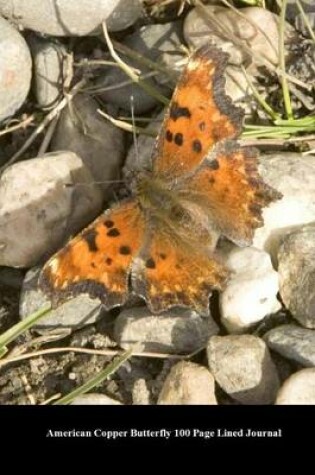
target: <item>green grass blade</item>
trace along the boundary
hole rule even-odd
[[[5,347],[28,329],[33,326],[33,324],[46,314],[51,308],[50,303],[27,317],[17,324],[16,324],[0,336],[0,358],[4,354],[3,352]]]
[[[53,403],[53,405],[65,405],[71,403],[73,399],[86,393],[92,389],[100,384],[111,375],[117,371],[122,365],[124,363],[131,357],[133,352],[135,351],[135,346],[125,352],[120,356],[118,358],[114,358],[112,362],[103,370],[96,375],[92,377],[82,385],[71,392],[65,396]]]

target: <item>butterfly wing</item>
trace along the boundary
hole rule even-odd
[[[170,235],[162,231],[158,226],[151,235],[133,263],[131,277],[132,287],[134,291],[145,299],[151,311],[158,313],[174,306],[190,307],[203,314],[209,314],[209,297],[213,289],[222,289],[227,281],[228,273],[224,266],[208,253],[200,252],[194,247],[188,247],[174,235]]]
[[[138,252],[143,240],[144,226],[144,219],[135,200],[130,200],[110,209],[98,218],[80,234],[73,239],[60,251],[51,258],[45,265],[41,273],[39,284],[44,291],[49,294],[54,304],[59,303],[80,293],[86,293],[93,297],[99,297],[106,308],[111,308],[124,303],[128,295],[128,278],[133,258]]]
[[[237,137],[241,130],[243,115],[242,110],[234,106],[231,100],[224,92],[225,81],[224,74],[228,56],[216,48],[207,46],[200,49],[193,53],[182,75],[174,92],[170,106],[165,118],[153,152],[153,171],[161,176],[168,176],[175,178],[189,172],[199,165],[214,145],[222,140]]]
[[[242,148],[234,141],[227,141],[215,148],[192,176],[180,183],[179,195],[185,197],[201,206],[203,210],[207,212],[212,222],[221,233],[238,245],[243,246],[251,244],[255,229],[263,225],[262,209],[273,201],[281,198],[282,195],[264,182],[258,172],[257,150],[250,148]]]

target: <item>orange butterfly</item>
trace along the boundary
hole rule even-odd
[[[262,208],[282,196],[278,192],[263,182],[257,171],[257,152],[251,148],[241,148],[234,139],[240,134],[243,116],[242,110],[234,106],[224,91],[225,80],[223,76],[227,61],[227,55],[213,47],[203,47],[192,54],[176,88],[153,152],[151,170],[139,173],[130,184],[132,196],[109,209],[46,263],[40,276],[40,285],[52,298],[53,302],[57,303],[79,293],[87,293],[92,297],[98,297],[107,309],[124,304],[131,290],[144,298],[151,311],[158,313],[176,305],[190,307],[204,314],[208,313],[210,293],[214,289],[223,289],[228,277],[228,270],[213,256],[218,234],[222,234],[239,246],[251,245],[254,229],[263,225]]]

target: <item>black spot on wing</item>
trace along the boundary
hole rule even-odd
[[[131,253],[131,248],[128,246],[124,245],[119,248],[119,253],[122,255],[130,255]]]
[[[97,233],[95,229],[91,228],[86,231],[83,232],[82,237],[87,244],[90,252],[96,252],[98,249],[96,242]]]
[[[181,133],[176,133],[174,139],[175,144],[179,146],[183,145],[183,134]]]
[[[148,258],[145,264],[146,267],[150,269],[155,269],[156,265],[154,260],[151,256],[150,258]]]
[[[192,144],[193,151],[197,153],[200,153],[202,150],[202,145],[200,141],[201,140],[195,139]]]
[[[170,118],[174,120],[175,121],[180,118],[184,117],[185,118],[189,118],[191,117],[191,113],[188,107],[181,107],[177,102],[173,102],[173,103],[170,109]]]
[[[112,228],[107,232],[107,236],[110,237],[118,237],[120,234],[119,230],[116,228]]]
[[[211,160],[208,164],[208,167],[213,170],[218,170],[219,168],[219,162],[215,159]]]

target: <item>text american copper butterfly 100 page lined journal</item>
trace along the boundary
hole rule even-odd
[[[243,113],[224,92],[225,81],[223,77],[228,55],[213,47],[202,47],[191,55],[178,83],[153,150],[150,170],[142,171],[132,178],[130,185],[131,196],[107,210],[47,262],[42,270],[39,284],[50,296],[54,305],[80,293],[86,293],[93,297],[98,297],[107,309],[124,304],[131,291],[144,299],[152,312],[158,313],[174,306],[190,307],[203,314],[209,314],[209,297],[214,289],[223,290],[230,273],[215,255],[216,236],[221,234],[239,246],[250,246],[255,229],[263,225],[262,208],[282,196],[263,181],[258,172],[257,150],[250,148],[241,148],[236,140],[242,129]]]

